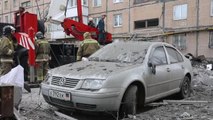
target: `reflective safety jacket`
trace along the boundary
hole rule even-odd
[[[85,40],[81,42],[79,48],[78,47],[77,58],[77,62],[79,59],[80,61],[82,57],[88,57],[99,49],[100,47],[99,43],[95,40],[93,39],[85,39]]]
[[[36,48],[36,61],[40,62],[44,61],[48,61],[49,60],[50,48],[49,42],[46,40],[42,39],[40,40],[36,40],[35,44]]]

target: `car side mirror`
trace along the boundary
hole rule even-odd
[[[156,65],[155,65],[151,62],[149,62],[148,65],[148,67],[150,67],[153,74],[156,74]]]

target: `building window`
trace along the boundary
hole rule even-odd
[[[17,5],[17,0],[13,0],[13,7],[16,7]]]
[[[83,0],[83,5],[88,6],[88,0]]]
[[[5,16],[5,23],[9,23],[9,19],[8,16]]]
[[[113,0],[114,3],[118,3],[123,2],[123,0]]]
[[[122,26],[122,15],[120,14],[116,14],[118,15],[114,15],[114,27]]]
[[[159,24],[159,19],[157,18],[153,19],[151,19],[145,20],[135,21],[134,24],[135,29],[145,28],[158,26]]]
[[[213,16],[213,0],[211,0],[211,4],[210,15]]]
[[[176,34],[178,35],[174,35],[173,42],[172,43],[177,49],[181,50],[185,50],[186,48],[186,35],[184,34]]]
[[[188,18],[187,17],[187,4],[182,4],[184,5],[178,5],[173,7],[173,20],[180,20]]]
[[[213,48],[213,31],[210,31],[209,34],[210,38],[209,36],[209,48]]]
[[[4,1],[4,6],[5,10],[8,10],[8,1]]]
[[[22,3],[21,4],[22,7],[27,7],[31,6],[31,2],[30,1],[27,1]]]
[[[102,17],[95,17],[97,18],[93,18],[94,22],[94,23],[97,27],[99,21],[101,18]]]
[[[68,6],[68,8],[75,7],[77,5],[77,1],[75,0],[69,0],[68,3],[69,1]]]
[[[101,6],[101,0],[93,0],[93,6],[96,7]]]
[[[155,1],[153,0],[134,0],[134,4],[138,4],[150,1]]]

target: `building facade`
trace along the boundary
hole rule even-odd
[[[213,0],[93,0],[89,4],[89,15],[93,17],[96,23],[103,14],[107,15],[106,21],[106,30],[113,34],[114,39],[126,38],[128,40],[132,38],[140,40],[149,40],[162,41],[167,42],[172,44],[182,51],[184,54],[191,53],[195,56],[204,55],[213,58],[213,33],[212,29],[213,25]]]
[[[34,13],[38,15],[38,19],[43,19],[47,16],[50,2],[52,0],[0,0],[0,22],[3,23],[14,23],[14,14],[19,8],[20,7],[25,7],[26,11],[31,12],[29,13]]]
[[[162,41],[170,43],[174,45],[184,53],[191,53],[195,56],[203,55],[213,58],[213,0],[82,0],[83,6],[84,23],[86,24],[88,17],[92,17],[96,25],[100,19],[101,15],[106,15],[105,24],[105,30],[113,34],[113,39],[120,39],[129,40],[133,39],[140,40],[149,40]],[[14,11],[18,10],[18,6],[25,6],[28,12],[38,13],[38,5],[40,9],[40,16],[44,18],[48,14],[48,8],[51,0],[0,0],[0,22],[9,22],[13,23],[13,15]],[[76,10],[76,0],[69,0],[70,10],[66,12],[71,15],[65,16],[74,19],[77,17]],[[48,32],[53,34],[49,36],[58,34],[58,32],[63,32],[59,24],[53,25],[50,23],[48,28]],[[61,10],[64,6],[58,5]],[[68,1],[66,0],[60,0],[63,1]],[[58,12],[54,12],[55,14]],[[57,14],[55,17],[57,18]]]

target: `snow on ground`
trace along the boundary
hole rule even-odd
[[[198,65],[193,68],[194,77],[192,81],[192,93],[190,98],[185,99],[185,100],[194,101],[205,101],[208,103],[202,103],[184,104],[178,103],[154,106],[148,105],[134,117],[135,120],[213,120],[213,71],[207,70],[206,69],[205,65]],[[22,101],[19,108],[20,114],[28,118],[28,120],[64,120],[54,114],[54,111],[58,109],[46,103],[43,98],[41,94],[39,94],[39,88],[34,88],[33,90],[32,88],[32,93],[28,93],[24,91],[22,99]],[[75,117],[75,119],[82,120],[100,120],[98,119],[103,120],[104,118],[99,116],[101,114],[92,115],[94,116],[88,115],[90,116],[89,118],[87,114],[80,114]],[[163,100],[168,99],[175,99],[172,97],[170,97],[154,103],[162,103]],[[104,119],[108,120],[115,120],[115,118],[111,117],[112,118],[108,119],[110,117],[107,117]],[[133,118],[128,118],[124,120],[132,120]]]

